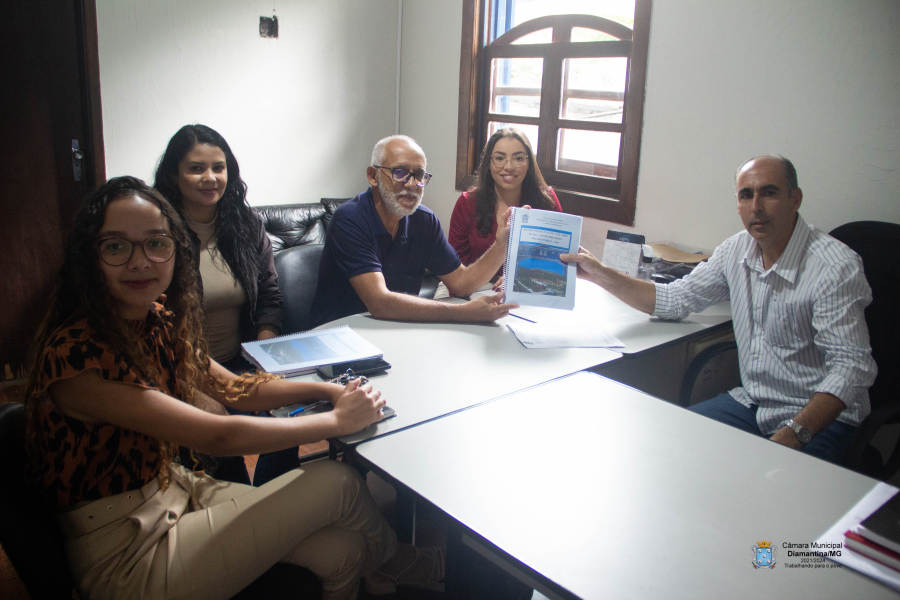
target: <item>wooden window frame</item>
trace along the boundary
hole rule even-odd
[[[485,141],[487,122],[500,120],[514,124],[541,125],[542,132],[537,150],[538,163],[547,182],[553,186],[564,211],[630,226],[634,225],[649,39],[650,16],[652,0],[636,0],[634,29],[597,17],[591,17],[592,22],[619,40],[603,42],[571,42],[571,16],[556,15],[539,18],[519,25],[486,46],[486,21],[490,0],[464,0],[460,66],[456,185],[458,191],[468,190],[475,184],[479,155]],[[542,93],[540,117],[488,114],[489,63],[494,58],[544,57],[543,89],[561,89],[562,59],[602,55],[628,57],[626,90],[622,124],[567,120],[559,117],[560,94]],[[556,170],[557,131],[562,128],[586,130],[623,132],[616,178],[594,177]],[[526,33],[553,27],[553,44],[509,44]]]

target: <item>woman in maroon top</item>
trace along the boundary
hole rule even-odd
[[[494,133],[486,144],[479,167],[476,187],[460,196],[453,211],[450,224],[449,242],[456,250],[463,264],[468,265],[476,261],[494,242],[499,220],[510,207],[529,206],[536,209],[562,211],[554,191],[545,183],[526,135],[518,128],[503,128]]]

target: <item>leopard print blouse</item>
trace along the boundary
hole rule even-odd
[[[40,395],[38,406],[39,427],[38,440],[43,456],[43,483],[58,506],[62,508],[143,487],[158,475],[159,451],[156,440],[146,435],[110,424],[88,423],[66,415],[56,407],[46,389],[55,381],[73,377],[87,370],[95,370],[106,380],[159,390],[176,398],[182,398],[175,372],[176,358],[173,346],[174,329],[170,313],[160,304],[154,303],[146,321],[133,324],[143,339],[152,360],[161,373],[159,386],[148,380],[125,355],[114,353],[104,341],[96,337],[84,318],[57,329],[48,340],[40,361],[41,373],[36,393]]]

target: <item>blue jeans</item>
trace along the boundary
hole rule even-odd
[[[688,410],[761,437],[768,437],[761,432],[757,424],[756,415],[758,408],[755,404],[748,408],[736,400],[726,392],[711,399],[689,407]],[[829,427],[815,435],[800,451],[807,454],[835,463],[840,464],[851,440],[858,428],[839,421],[834,421]]]

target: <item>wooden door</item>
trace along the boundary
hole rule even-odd
[[[20,373],[37,327],[45,311],[54,276],[62,264],[64,240],[81,199],[105,176],[100,115],[96,16],[94,0],[29,0],[5,3],[0,10],[0,55],[2,59],[2,90],[0,98],[0,256],[4,266],[0,291],[0,369],[10,365],[14,374]],[[73,160],[73,140],[77,140],[82,154],[80,182],[76,176]]]

